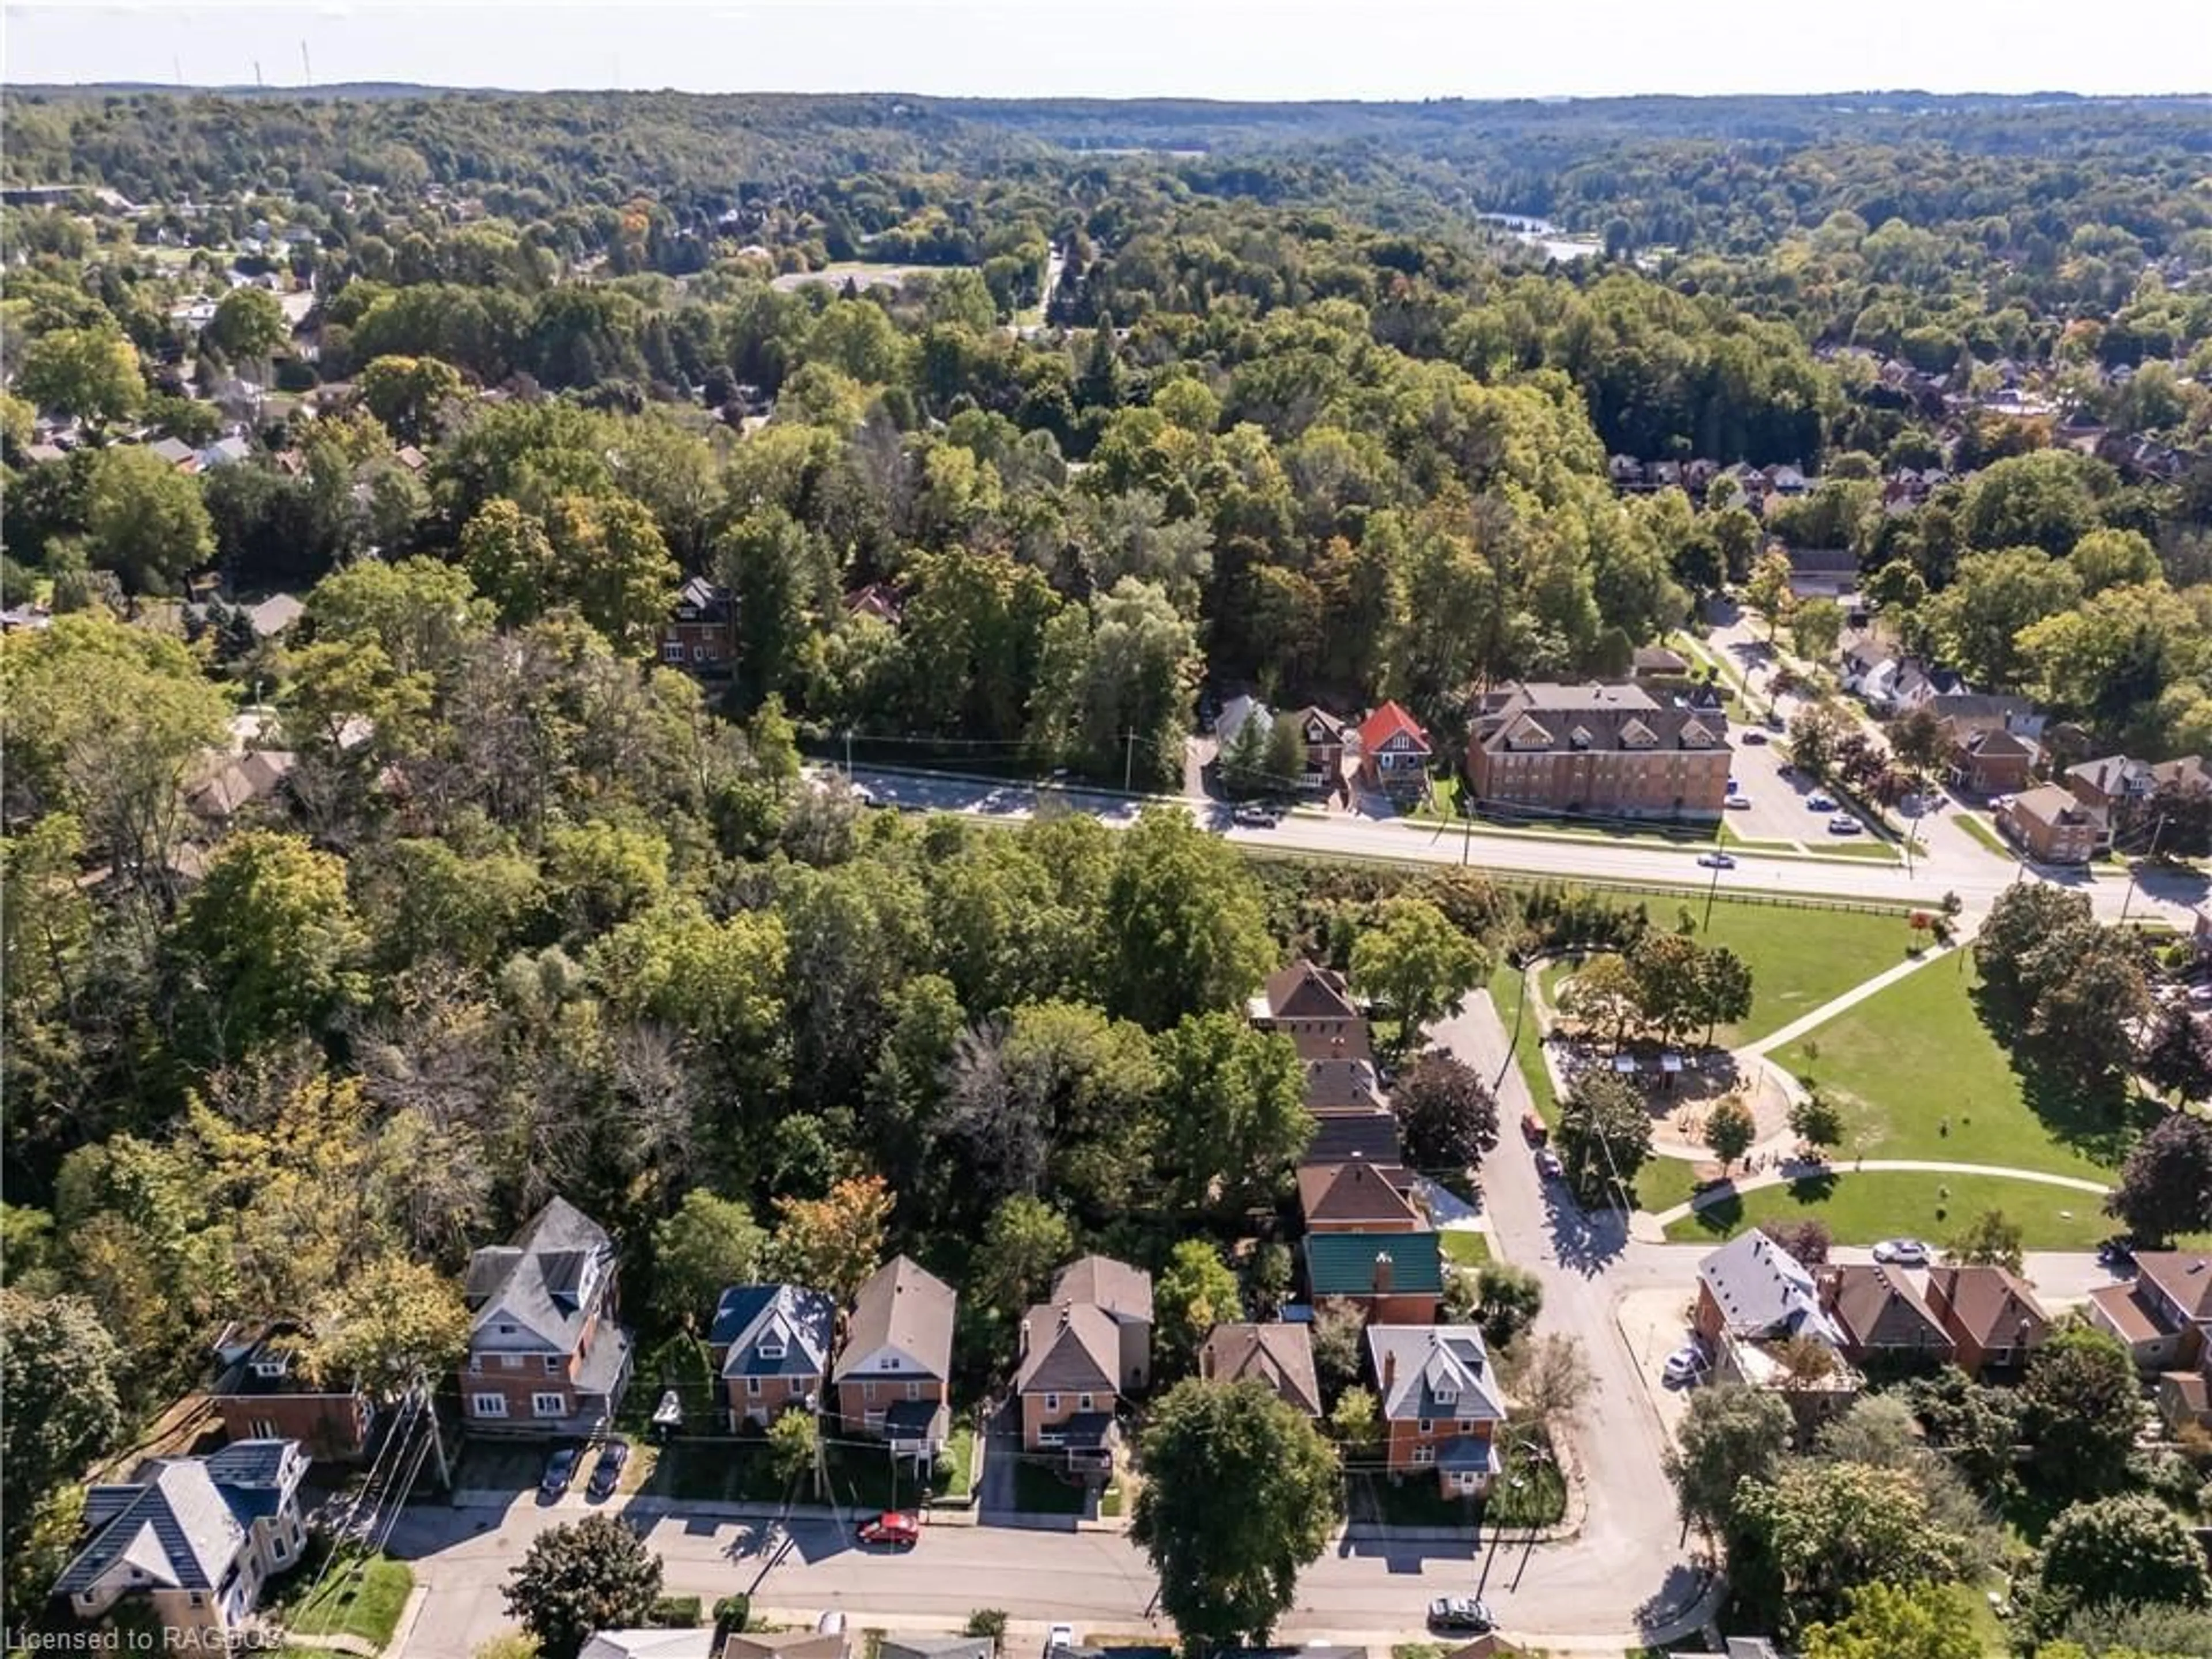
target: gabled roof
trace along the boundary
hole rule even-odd
[[[250,1440],[235,1443],[208,1458],[161,1459],[139,1483],[93,1486],[86,1494],[85,1522],[94,1535],[55,1583],[55,1593],[70,1595],[97,1583],[119,1560],[138,1570],[150,1587],[205,1590],[216,1589],[244,1545],[252,1521],[275,1514],[295,1498],[307,1463],[297,1441]]]
[[[1338,1164],[1357,1158],[1378,1167],[1398,1165],[1403,1155],[1396,1117],[1385,1109],[1342,1110],[1313,1109],[1314,1131],[1300,1164]]]
[[[1311,1293],[1316,1297],[1362,1297],[1377,1294],[1377,1277],[1388,1276],[1389,1293],[1441,1295],[1443,1285],[1442,1260],[1437,1237],[1433,1232],[1388,1233],[1346,1232],[1309,1235],[1304,1242]]]
[[[1112,1318],[1102,1309],[1082,1302],[1034,1305],[1024,1316],[1023,1326],[1024,1350],[1013,1384],[1017,1393],[1112,1393],[1117,1387],[1120,1346],[1118,1330]]]
[[[1681,702],[1659,703],[1642,685],[1631,682],[1518,682],[1484,696],[1473,729],[1473,743],[1491,754],[1560,748],[1599,752],[1673,749],[1706,750],[1725,748],[1725,720]]]
[[[2102,809],[2087,805],[2067,790],[2055,784],[2044,784],[2014,796],[2009,811],[2014,816],[2027,817],[2044,823],[2088,824],[2103,823],[2105,815]]]
[[[902,1255],[879,1267],[856,1295],[848,1326],[846,1341],[837,1358],[835,1377],[841,1380],[879,1351],[889,1347],[911,1358],[927,1375],[941,1378],[949,1375],[957,1298],[952,1289]]]
[[[1384,1101],[1377,1070],[1369,1057],[1334,1056],[1325,1059],[1307,1059],[1304,1063],[1305,1079],[1304,1104],[1313,1111],[1374,1109],[1382,1107]]]
[[[1370,1325],[1365,1334],[1385,1420],[1503,1420],[1506,1414],[1480,1328],[1473,1325],[1407,1326]]]
[[[2005,757],[2033,759],[2039,750],[2035,744],[2002,727],[1990,727],[1969,731],[1961,746],[1970,754],[1980,757]]]
[[[494,1347],[529,1347],[532,1338],[542,1351],[573,1354],[605,1290],[615,1267],[615,1251],[606,1231],[557,1195],[531,1219],[511,1245],[479,1249],[471,1258],[464,1287],[465,1300],[472,1315],[471,1341]]]
[[[1406,737],[1416,748],[1425,751],[1431,747],[1427,733],[1408,712],[1395,701],[1387,701],[1368,715],[1358,728],[1361,750],[1370,755],[1379,750],[1395,738]]]
[[[846,1659],[850,1648],[845,1635],[800,1631],[779,1632],[732,1633],[726,1638],[720,1659]]]
[[[1929,1272],[1927,1294],[1931,1305],[1946,1312],[1957,1331],[1983,1347],[2021,1346],[2021,1334],[2025,1327],[2030,1341],[2038,1340],[2049,1330],[2050,1320],[2027,1283],[2003,1267],[1992,1265],[1939,1266]]]
[[[1846,1264],[1829,1269],[1826,1303],[1831,1315],[1849,1340],[1861,1347],[1925,1347],[1948,1344],[1948,1335],[1916,1286],[1902,1273],[1885,1264]]]
[[[686,1629],[647,1628],[607,1630],[594,1633],[580,1651],[579,1659],[714,1659],[714,1629],[703,1626]]]
[[[1760,1340],[1803,1334],[1834,1342],[1838,1334],[1820,1307],[1814,1277],[1765,1232],[1753,1229],[1711,1254],[1700,1263],[1698,1278],[1719,1306],[1729,1334]]]
[[[994,1659],[997,1646],[992,1638],[941,1635],[888,1635],[883,1638],[878,1651],[878,1659]]]
[[[1307,705],[1289,716],[1310,740],[1312,728],[1318,724],[1322,732],[1322,742],[1328,743],[1341,743],[1348,723],[1341,717],[1318,705]]]
[[[1206,1381],[1225,1383],[1248,1380],[1262,1381],[1288,1404],[1312,1417],[1321,1415],[1322,1404],[1309,1328],[1305,1324],[1274,1323],[1234,1323],[1216,1326],[1200,1351],[1199,1373]]]
[[[1351,1000],[1346,976],[1302,958],[1272,974],[1265,983],[1266,1013],[1276,1019],[1360,1019],[1360,1011]]]
[[[836,1311],[834,1298],[825,1292],[790,1284],[736,1285],[722,1292],[708,1338],[709,1347],[727,1349],[720,1373],[725,1376],[819,1376],[825,1373],[834,1334]],[[763,1346],[781,1349],[779,1353],[763,1353]]]
[[[198,453],[190,446],[173,437],[164,437],[147,446],[149,452],[171,465],[177,466],[198,460]]]
[[[1053,1280],[1051,1299],[1055,1304],[1070,1302],[1097,1306],[1117,1320],[1150,1322],[1153,1317],[1153,1287],[1151,1274],[1113,1258],[1094,1254],[1079,1258],[1060,1270]]]
[[[1242,694],[1226,700],[1214,721],[1214,732],[1224,752],[1239,739],[1245,726],[1255,723],[1259,737],[1264,740],[1271,731],[1274,716],[1263,702],[1249,695]]]
[[[1297,1173],[1301,1210],[1309,1226],[1322,1224],[1377,1224],[1419,1221],[1419,1214],[1400,1188],[1374,1165],[1356,1158],[1337,1165],[1304,1164]]]
[[[2154,1286],[2180,1310],[2184,1316],[2193,1322],[2212,1322],[2212,1255],[2201,1251],[2140,1252],[2136,1258],[2138,1279]]]

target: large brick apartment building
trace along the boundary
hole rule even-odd
[[[1466,772],[1476,800],[1486,808],[1536,814],[1717,819],[1723,810],[1732,757],[1724,718],[1717,713],[1656,701],[1641,686],[1632,684],[1516,683],[1485,696],[1477,714],[1468,748]]]

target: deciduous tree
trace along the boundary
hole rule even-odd
[[[1046,1293],[1055,1271],[1074,1255],[1073,1231],[1063,1216],[1035,1196],[1021,1194],[1006,1200],[991,1216],[974,1261],[971,1292],[1010,1326]]]
[[[1251,872],[1233,847],[1200,830],[1182,810],[1151,809],[1121,837],[1104,902],[1106,977],[1111,1010],[1158,1030],[1190,1013],[1236,1008],[1260,982],[1275,957]]]
[[[129,592],[163,595],[180,591],[185,575],[210,562],[215,549],[213,529],[198,483],[145,448],[127,446],[102,453],[94,474],[87,525],[96,566],[118,572]]]
[[[1415,1168],[1433,1173],[1462,1172],[1475,1168],[1497,1143],[1498,1130],[1498,1103],[1480,1074],[1447,1051],[1433,1048],[1422,1054],[1401,1074],[1392,1091],[1390,1103],[1396,1115],[1407,1158]]]
[[[1978,1659],[1984,1649],[1969,1611],[1955,1595],[1942,1587],[1924,1584],[1905,1589],[1875,1582],[1850,1594],[1848,1614],[1832,1624],[1817,1624],[1806,1630],[1802,1649],[1804,1659]]]
[[[1410,1048],[1430,1023],[1455,1012],[1467,994],[1486,977],[1490,963],[1486,951],[1456,927],[1437,907],[1420,898],[1401,896],[1385,900],[1353,940],[1349,973],[1354,987],[1392,1013],[1400,1023],[1400,1044]]]
[[[848,1304],[881,1261],[893,1198],[882,1177],[872,1175],[840,1180],[823,1199],[778,1199],[779,1224],[775,1238],[775,1252],[788,1277],[829,1291],[841,1305]]]
[[[231,289],[218,303],[205,331],[210,343],[234,364],[256,363],[270,356],[289,337],[289,328],[276,297],[261,286],[249,284]]]
[[[644,1626],[662,1589],[662,1562],[618,1516],[597,1514],[541,1532],[511,1572],[504,1594],[508,1611],[538,1639],[542,1659],[574,1659],[588,1639],[599,1630]]]
[[[2127,1456],[2142,1425],[2143,1412],[2132,1363],[2125,1348],[2115,1339],[2084,1326],[2059,1330],[2032,1359],[2021,1390],[2023,1437],[2035,1449],[2035,1462],[2047,1484],[2058,1491],[2093,1497],[2115,1489],[2128,1480]]]
[[[4,1403],[4,1419],[0,1419],[0,1451],[9,1468],[10,1486],[29,1500],[80,1474],[87,1462],[112,1447],[124,1427],[118,1386],[123,1354],[90,1301],[72,1293],[41,1301],[9,1288],[0,1291],[0,1403]]]
[[[2094,1603],[2167,1604],[2195,1608],[2212,1607],[2212,1577],[2188,1522],[2160,1500],[2147,1494],[2130,1493],[2073,1505],[2061,1513],[2050,1527],[2037,1560],[2033,1589],[2026,1599],[2030,1623],[2039,1634],[2055,1635],[2076,1607]]]
[[[701,1186],[686,1193],[676,1211],[655,1224],[653,1232],[654,1305],[667,1322],[692,1330],[711,1320],[720,1292],[729,1286],[758,1281],[767,1260],[770,1239],[744,1202],[726,1199]]]
[[[428,1265],[393,1253],[345,1274],[313,1313],[313,1336],[306,1355],[308,1370],[334,1387],[361,1385],[380,1397],[388,1397],[422,1382],[436,1385],[457,1366],[467,1349],[471,1318],[454,1283]]]
[[[2116,1187],[2106,1200],[2106,1211],[2123,1221],[2137,1241],[2156,1249],[2178,1234],[2212,1228],[2212,1124],[2185,1112],[2164,1116],[2129,1154]]]
[[[2023,1255],[2023,1233],[2020,1224],[2010,1220],[2000,1208],[1981,1210],[1954,1236],[1946,1254],[1946,1261],[1958,1263],[2001,1267],[2017,1273],[2021,1269]]]
[[[1188,1367],[1215,1324],[1237,1322],[1243,1315],[1236,1278],[1213,1246],[1201,1239],[1188,1239],[1176,1245],[1155,1285],[1156,1339],[1166,1357],[1177,1367]]]
[[[128,417],[137,410],[145,396],[145,386],[131,343],[112,326],[51,330],[33,341],[25,351],[15,388],[27,401],[40,409],[78,416],[96,428]]]
[[[1747,1152],[1757,1138],[1757,1123],[1748,1106],[1737,1096],[1730,1095],[1716,1103],[1708,1111],[1705,1124],[1705,1144],[1720,1161],[1723,1173]]]
[[[1651,1153],[1653,1132],[1650,1114],[1635,1086],[1612,1072],[1590,1069],[1577,1076],[1563,1102],[1555,1138],[1570,1182],[1584,1200],[1610,1198],[1619,1189],[1628,1188]]]
[[[1668,1450],[1666,1466],[1685,1520],[1714,1538],[1726,1535],[1733,1529],[1740,1488],[1747,1480],[1768,1481],[1775,1476],[1789,1448],[1795,1424],[1788,1407],[1771,1391],[1721,1383],[1696,1392],[1692,1397],[1674,1446]]]

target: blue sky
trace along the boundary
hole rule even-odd
[[[773,91],[903,90],[935,94],[1392,98],[1812,92],[1907,87],[1941,91],[2212,92],[2212,0],[2140,0],[2106,12],[2069,0],[1856,0],[1826,7],[1749,0],[1031,0],[1024,5],[957,0],[699,0],[699,3],[573,3],[573,0],[457,0],[442,7],[376,0],[311,4],[140,0],[7,4],[3,17],[5,76],[11,82],[142,81],[237,83],[298,83],[304,39],[317,80],[404,80],[440,84]]]

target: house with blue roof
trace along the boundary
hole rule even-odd
[[[729,1426],[734,1430],[748,1423],[764,1428],[787,1409],[818,1412],[835,1339],[836,1304],[829,1293],[788,1283],[732,1286],[722,1292],[707,1338],[710,1357],[722,1383]]]
[[[84,1514],[88,1540],[54,1585],[81,1619],[98,1619],[125,1597],[143,1597],[168,1634],[167,1647],[220,1648],[253,1613],[267,1579],[296,1564],[306,1542],[299,1493],[309,1461],[296,1440],[248,1438],[208,1456],[156,1460],[130,1483],[94,1485],[87,1490]]]

